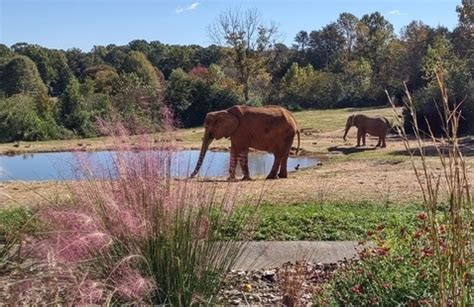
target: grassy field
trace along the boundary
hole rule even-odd
[[[369,115],[381,115],[391,119],[394,115],[392,108],[365,108],[361,109],[345,108],[347,109],[325,110],[319,110],[295,112],[294,114],[302,131],[306,136],[310,136],[316,133],[326,133],[330,132],[334,133],[341,132],[341,139],[346,120],[349,115],[359,112]],[[33,142],[6,143],[0,144],[0,154],[13,154],[37,152],[47,152],[77,150],[101,150],[110,148],[110,139],[103,137],[84,139],[60,140]],[[176,130],[176,138],[177,144],[186,148],[199,148],[201,144],[201,140],[204,130],[200,127],[195,128],[183,129]],[[218,142],[214,142],[212,146],[226,148],[228,147],[228,141],[224,140]]]
[[[392,108],[346,108],[344,109],[316,110],[296,112],[294,114],[302,131],[311,131],[320,133],[323,132],[343,131],[346,121],[348,116],[358,113],[361,113],[372,116],[378,115],[387,117],[391,121],[395,115]],[[397,110],[398,114],[402,110]]]

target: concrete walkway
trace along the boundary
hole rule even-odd
[[[242,254],[234,265],[234,269],[241,270],[247,270],[278,267],[289,261],[294,262],[299,260],[303,260],[316,263],[335,263],[342,260],[356,258],[358,245],[357,241],[252,241],[247,244]]]

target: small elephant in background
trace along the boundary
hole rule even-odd
[[[349,130],[352,126],[356,126],[358,128],[357,137],[357,147],[361,146],[361,139],[362,141],[362,145],[365,146],[366,144],[366,134],[379,137],[379,139],[376,147],[386,147],[386,136],[388,132],[391,128],[390,122],[384,117],[380,116],[372,117],[366,115],[360,114],[349,116],[346,122],[345,132],[343,138],[346,142],[346,137]]]

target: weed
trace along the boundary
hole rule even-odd
[[[307,268],[304,261],[298,261],[293,265],[289,263],[283,266],[278,275],[281,295],[282,295],[282,304],[289,307],[302,306],[301,299],[301,295],[303,291],[303,285],[305,282],[306,276],[306,272]]]
[[[421,131],[416,114],[416,106],[406,86],[406,94],[405,107],[412,116],[413,120],[412,125],[416,140],[415,148],[411,147],[407,134],[403,128],[398,130],[407,151],[410,155],[412,164],[422,195],[427,216],[428,234],[433,254],[432,264],[436,269],[438,284],[438,304],[443,307],[452,304],[459,306],[465,306],[472,302],[472,294],[468,290],[473,256],[472,239],[472,201],[469,183],[469,170],[465,158],[462,153],[458,133],[461,115],[460,108],[461,104],[451,103],[445,84],[442,70],[435,72],[441,95],[441,101],[438,109],[442,125],[443,134],[439,136],[435,135],[427,120],[428,131]],[[426,139],[431,141],[436,150],[437,157],[442,167],[438,169],[432,167],[427,161],[426,144]],[[443,205],[446,209],[440,218],[438,208],[442,205],[440,191],[443,184],[447,193],[447,203]],[[439,232],[440,224],[444,225],[446,239],[444,247],[439,244],[442,239]],[[395,109],[395,104],[388,96],[391,103]],[[415,151],[419,153],[419,157],[415,156]]]
[[[413,230],[402,227],[398,230],[381,227],[374,231],[369,232],[366,239],[372,243],[366,246],[359,252],[359,260],[348,264],[337,270],[330,283],[326,287],[325,293],[315,298],[318,305],[334,304],[341,306],[364,306],[377,305],[381,306],[418,305],[434,305],[436,301],[438,279],[435,268],[432,264],[434,256],[432,247],[430,243],[428,226],[427,221],[423,219],[423,212],[419,217],[420,226]],[[366,244],[365,240],[360,244]]]

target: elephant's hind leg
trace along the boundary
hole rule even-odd
[[[281,166],[282,156],[274,154],[274,162],[271,170],[269,174],[266,178],[267,179],[276,179],[278,178],[277,175],[279,168],[280,164]]]
[[[379,137],[378,142],[376,146],[376,148],[381,146],[382,144],[382,137]]]
[[[241,151],[240,155],[239,153],[239,158],[238,158],[240,166],[241,166],[243,174],[243,176],[242,180],[251,180],[249,173],[248,160],[248,149]]]
[[[230,156],[229,171],[229,178],[228,176],[227,180],[235,180],[235,172],[237,164],[237,156],[235,148],[234,149],[232,145],[230,152]]]
[[[287,169],[288,158],[289,154],[289,149],[283,156],[282,161],[281,159],[280,170],[278,177],[281,178],[288,178]]]
[[[280,167],[280,171],[278,175],[279,178],[286,178],[288,177],[287,170],[287,163],[288,157],[282,159]]]

